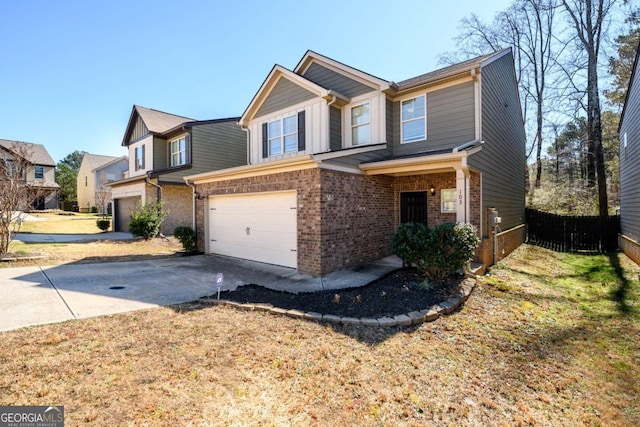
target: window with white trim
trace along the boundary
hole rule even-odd
[[[401,143],[407,143],[426,139],[426,95],[422,95],[411,99],[405,100],[401,102]]]
[[[456,189],[441,189],[441,213],[456,213]]]
[[[36,166],[34,171],[35,177],[35,179],[43,179],[44,177],[44,167],[40,166]]]
[[[371,114],[370,103],[368,102],[351,108],[351,123],[352,145],[362,145],[371,143]]]
[[[298,115],[294,114],[268,123],[268,150],[269,156],[271,156],[298,151]]]
[[[186,135],[180,138],[170,142],[170,166],[173,167],[184,165],[187,163],[187,140]]]
[[[145,169],[145,152],[144,145],[142,145],[135,148],[134,153],[135,157],[134,158],[135,171]]]

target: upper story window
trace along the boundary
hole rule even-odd
[[[111,173],[108,173],[104,176],[106,176],[106,181],[107,183],[114,182],[115,180],[115,174]]]
[[[269,156],[293,152],[297,151],[298,139],[297,130],[298,132],[297,119],[297,115],[291,115],[278,120],[274,121],[268,123],[268,144]]]
[[[404,143],[417,141],[426,139],[426,110],[425,106],[426,102],[426,95],[422,95],[414,98],[402,101],[401,106],[401,142]]]
[[[296,114],[289,115],[262,125],[263,158],[289,153],[293,153],[305,150],[305,113],[302,111]]]
[[[136,147],[134,153],[135,168],[136,172],[138,170],[145,169],[145,147],[146,146],[143,145]]]
[[[170,142],[170,166],[173,167],[183,165],[187,163],[187,137],[185,136]]]
[[[371,123],[370,104],[368,102],[351,108],[351,121],[352,145],[362,145],[371,143]]]
[[[44,177],[44,167],[40,166],[36,166],[35,169],[35,179],[43,179]]]

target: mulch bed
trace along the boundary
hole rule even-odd
[[[365,286],[361,287],[327,291],[294,294],[288,292],[276,291],[253,284],[239,287],[234,291],[225,291],[220,294],[220,298],[240,303],[265,303],[285,309],[295,309],[305,312],[315,312],[323,314],[331,314],[343,317],[370,318],[390,317],[414,311],[419,311],[444,301],[454,296],[460,289],[465,276],[456,276],[443,283],[426,290],[418,285],[424,280],[414,269],[405,268],[400,269]]]

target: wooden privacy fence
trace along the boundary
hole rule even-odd
[[[527,242],[533,244],[557,251],[564,252],[580,252],[584,251],[595,252],[602,252],[617,249],[617,238],[620,231],[620,216],[610,216],[608,222],[601,227],[601,221],[599,216],[565,216],[542,212],[531,209],[526,209],[526,220],[528,227]]]

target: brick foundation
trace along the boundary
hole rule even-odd
[[[619,248],[632,260],[636,263],[640,265],[640,243],[631,239],[625,235],[619,234],[618,239]]]

